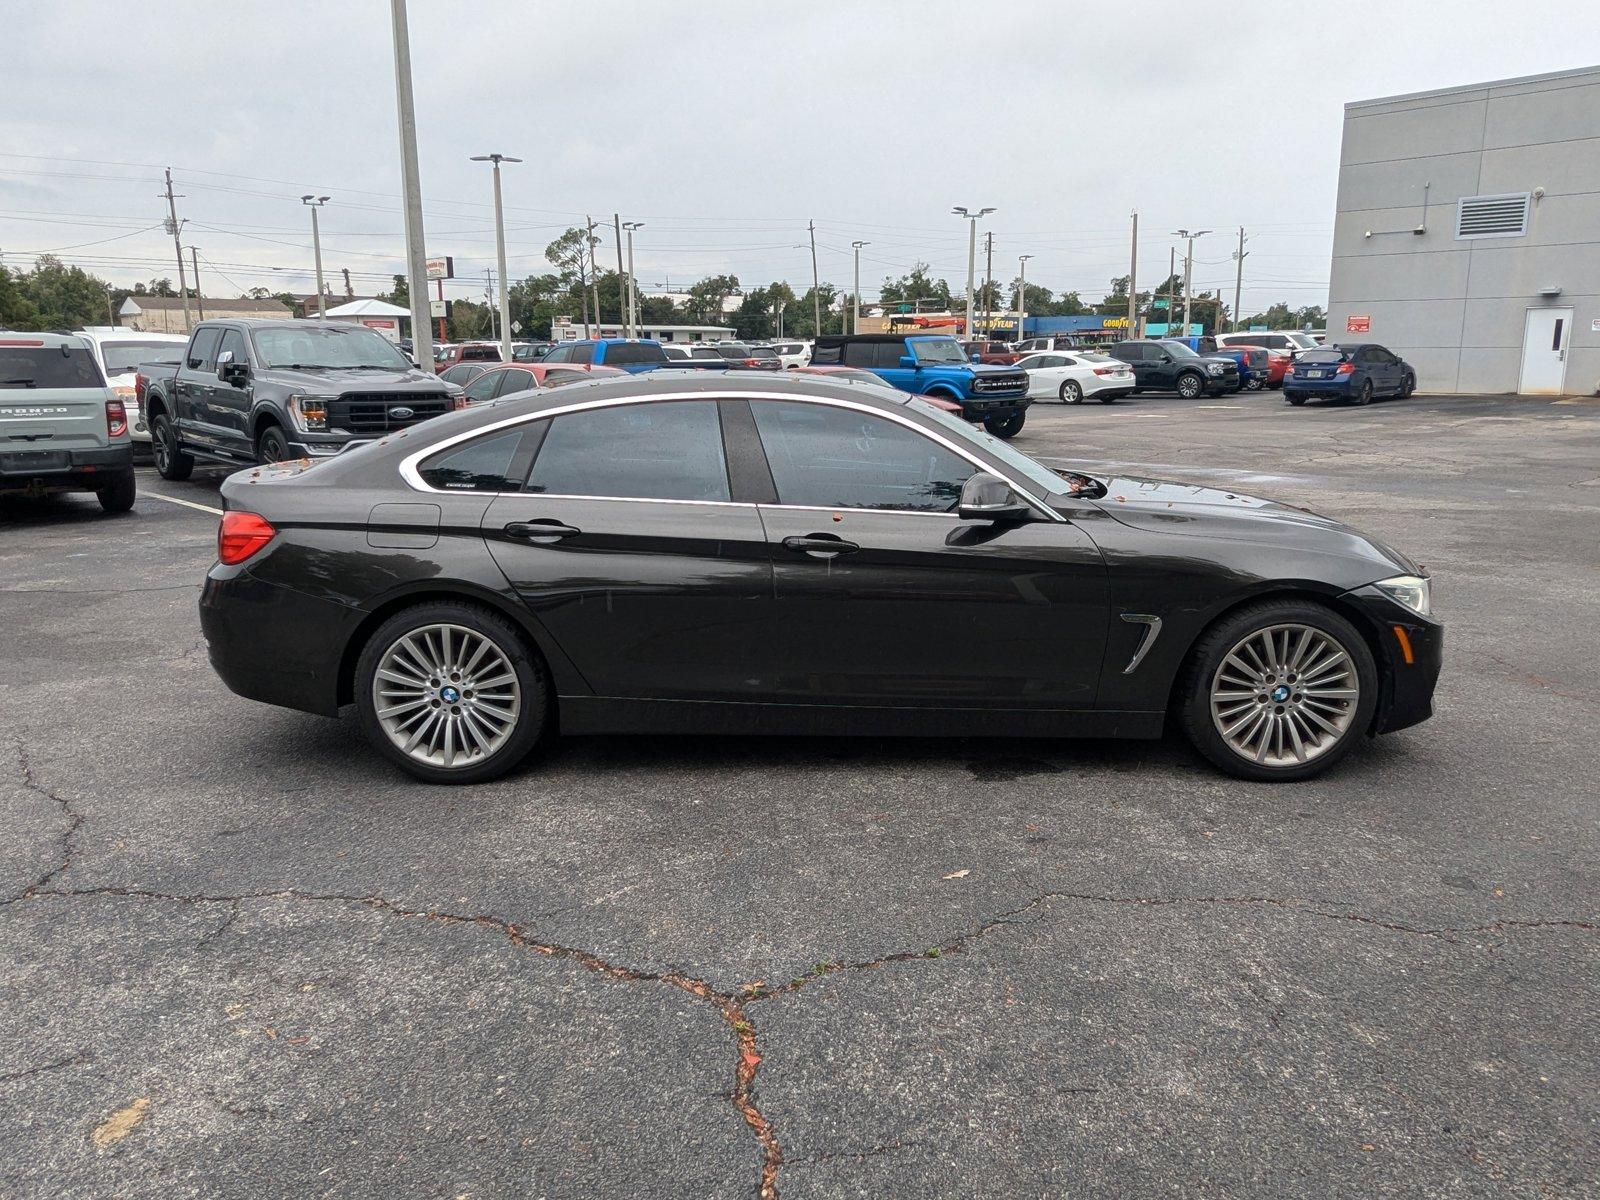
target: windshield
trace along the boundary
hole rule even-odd
[[[1197,358],[1201,356],[1186,344],[1178,341],[1163,340],[1160,344],[1177,358]]]
[[[257,354],[263,366],[269,368],[362,369],[406,370],[411,364],[395,346],[379,334],[358,326],[343,328],[308,324],[303,328],[265,328],[252,331]]]
[[[184,342],[141,341],[119,339],[100,342],[106,376],[111,376],[135,372],[141,362],[154,362],[177,363],[183,358]]]
[[[1290,331],[1285,334],[1291,344],[1300,349],[1309,349],[1317,347],[1320,343],[1309,334],[1296,331]]]
[[[908,343],[913,353],[920,362],[968,365],[969,360],[966,353],[953,337],[910,340]]]
[[[939,409],[913,398],[909,403],[916,406],[920,412],[935,419],[961,443],[979,447],[1004,464],[1017,475],[1027,479],[1043,494],[1060,494],[1066,490],[1062,476],[1017,450],[1010,445],[954,414]]]

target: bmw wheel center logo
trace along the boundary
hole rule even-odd
[[[447,685],[441,688],[439,693],[442,700],[447,703],[452,704],[457,703],[461,697],[460,691],[455,687]]]

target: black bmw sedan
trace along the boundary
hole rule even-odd
[[[1426,720],[1443,652],[1425,573],[1403,555],[1332,520],[1263,499],[1160,481],[1060,473],[902,391],[832,379],[659,374],[585,383],[438,418],[322,461],[242,471],[225,481],[218,556],[199,603],[212,663],[228,686],[248,698],[330,716],[352,703],[373,746],[398,766],[429,782],[473,782],[503,774],[558,731],[1159,737],[1170,716],[1204,756],[1229,773],[1262,781],[1303,779],[1334,765],[1358,739]]]

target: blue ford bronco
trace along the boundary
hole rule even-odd
[[[1014,367],[973,364],[956,339],[948,335],[883,334],[879,335],[826,335],[816,338],[811,365],[837,365],[868,370],[896,388],[915,394],[936,397],[960,404],[965,419],[980,424],[997,437],[1010,438],[1022,429],[1030,402],[1026,395],[1028,384],[1026,373]]]

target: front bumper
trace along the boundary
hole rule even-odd
[[[1380,700],[1371,731],[1375,734],[1392,732],[1423,722],[1433,715],[1432,699],[1442,667],[1444,632],[1440,623],[1401,605],[1371,585],[1344,594],[1366,618],[1380,650]]]
[[[982,420],[997,416],[1007,415],[1016,411],[1024,411],[1033,404],[1033,400],[1024,395],[997,397],[989,396],[964,398],[961,402],[963,416],[970,421]]]

